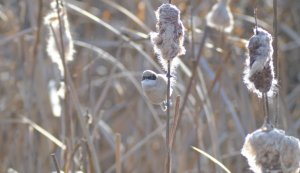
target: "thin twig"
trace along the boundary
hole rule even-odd
[[[70,101],[72,101],[75,106],[74,107],[77,113],[78,114],[76,114],[83,134],[87,141],[88,150],[90,153],[91,159],[91,163],[93,171],[91,172],[101,173],[101,170],[98,157],[95,146],[93,142],[93,140],[91,136],[83,118],[84,118],[83,111],[81,105],[79,101],[78,95],[76,92],[74,84],[72,81],[70,73],[68,69],[66,69],[66,73],[67,79],[70,85],[69,84],[70,94]]]
[[[56,5],[58,18],[59,24],[59,30],[60,38],[61,50],[60,54],[63,62],[64,70],[65,68],[65,64],[66,66],[65,61],[64,49],[63,36],[63,29],[62,25],[63,26],[60,15],[61,13],[59,5],[59,0],[56,0]],[[59,46],[58,44],[57,47]]]
[[[187,102],[188,96],[190,92],[194,78],[195,78],[196,74],[197,67],[202,53],[203,48],[205,44],[206,39],[208,35],[208,28],[206,25],[204,31],[202,38],[197,56],[197,59],[195,60],[194,61],[192,69],[192,75],[190,79],[187,87],[186,92],[183,99],[183,103],[181,107],[179,115],[180,113],[180,116],[183,112]]]
[[[169,145],[170,139],[169,133],[170,127],[170,123],[169,125],[170,121],[170,79],[171,75],[170,74],[171,60],[168,60],[168,65],[167,76],[168,80],[167,89],[167,113],[166,136],[167,155],[166,162],[166,173],[170,173],[171,171],[171,153]]]
[[[63,27],[64,29],[60,14],[61,14],[61,7],[59,7],[59,0],[56,0],[56,6],[58,19],[59,25],[59,34],[61,47],[59,49],[59,44],[60,43],[56,42],[56,47],[58,48],[60,55],[63,64],[64,74],[64,81],[66,89],[65,90],[64,109],[64,115],[62,115],[61,120],[62,138],[63,140],[66,136],[66,126],[68,126],[68,124],[72,124],[72,117],[70,117],[70,123],[67,124],[66,117],[68,114],[68,85],[67,81],[66,72],[67,67],[65,59],[65,50],[63,38]],[[53,33],[54,37],[56,37],[56,35],[57,34]],[[57,37],[56,40],[58,40]]]
[[[116,167],[116,173],[121,173],[121,166],[122,168],[121,161],[121,136],[118,132],[115,136],[115,145],[116,143],[115,151]]]
[[[60,173],[60,168],[55,155],[54,153],[52,154],[51,154],[53,161],[54,162],[57,173]]]
[[[193,147],[195,146],[191,146],[192,149],[203,155],[207,158],[214,162],[214,163],[218,165],[227,173],[231,173],[231,171],[223,164],[215,158],[204,151],[199,149],[200,148]]]
[[[70,97],[74,104],[77,112],[77,117],[83,133],[85,137],[87,140],[88,152],[90,153],[91,159],[91,169],[93,169],[92,173],[93,172],[101,173],[101,169],[100,167],[98,158],[95,147],[93,143],[88,130],[84,123],[83,116],[83,112],[80,106],[80,104],[77,93],[75,91],[75,87],[73,83],[72,84],[72,79],[69,71],[66,64],[65,59],[63,43],[61,19],[62,18],[58,17],[59,21],[60,31],[60,35],[62,48],[60,52],[60,55],[62,59],[65,73],[64,78],[66,88],[65,105],[66,107],[67,99],[67,95],[69,88],[70,90]],[[56,0],[57,5],[58,15],[60,14],[60,10],[58,6],[58,0]],[[59,46],[58,42],[56,37],[55,39],[56,43],[57,47]],[[65,115],[67,115],[66,111],[68,110],[65,106]],[[71,120],[72,122],[72,116],[71,118],[70,116]]]
[[[273,42],[274,54],[273,59],[275,66],[275,76],[278,80],[279,78],[279,69],[278,52],[278,30],[277,13],[277,0],[273,0],[273,15],[274,13],[273,20],[273,36],[274,40]],[[276,103],[275,107],[274,122],[274,123],[275,128],[278,124],[278,120],[279,102],[279,91],[280,93],[279,89],[278,92],[275,97],[275,103]]]
[[[73,163],[72,160],[73,160],[76,153],[81,146],[82,145],[82,141],[78,143],[77,143],[74,148],[70,156],[66,161],[65,165],[64,166],[64,170],[65,172],[69,172],[69,170]]]
[[[266,117],[266,113],[265,100],[265,95],[263,92],[262,97],[263,105],[262,103],[263,109],[263,114],[265,118],[265,124],[267,121]]]
[[[144,30],[149,33],[150,31],[151,33],[151,29],[144,23],[133,13],[129,10],[117,3],[113,1],[109,0],[100,0],[103,2],[107,4],[124,14],[134,22],[138,25]]]
[[[266,107],[267,119],[267,123],[271,124],[270,123],[270,118],[269,105],[268,97],[266,93],[265,94],[265,101]]]
[[[254,15],[255,21],[255,33],[257,34],[258,29],[257,16],[257,3],[255,3]]]
[[[203,107],[207,102],[209,98],[210,98],[214,88],[215,88],[215,86],[219,80],[224,69],[222,65],[221,65],[216,72],[216,73],[211,83],[207,93],[207,97],[205,97],[203,101],[202,100],[200,106],[199,111],[200,113],[203,109]],[[225,58],[224,62],[222,62],[224,65],[225,66],[230,58],[231,53],[231,49],[230,52],[229,50],[225,56]]]
[[[125,162],[123,161],[128,160],[129,157],[136,152],[151,139],[157,135],[163,132],[164,128],[166,127],[165,125],[161,125],[161,126],[157,128],[157,129],[153,131],[131,148],[123,155],[122,154],[121,161],[121,162]],[[104,172],[106,173],[112,173],[116,168],[116,164],[115,164],[109,168]]]
[[[265,122],[268,126],[270,123],[269,110],[268,101],[268,97],[266,93],[263,93],[262,97],[263,99],[262,98],[263,102],[263,110],[265,118],[265,121],[267,122]]]
[[[30,127],[31,127],[44,136],[52,142],[63,150],[66,150],[67,147],[66,146],[63,142],[58,139],[53,135],[50,133],[45,129],[40,126],[28,118],[24,116],[23,115],[22,120],[23,122],[30,125]]]
[[[181,119],[181,115],[179,113],[180,100],[180,96],[177,96],[176,99],[175,111],[175,115],[174,124],[172,126],[170,137],[169,146],[171,151],[171,149],[172,149],[175,137],[177,128],[179,123]]]
[[[34,67],[37,55],[38,46],[40,42],[41,24],[42,26],[43,16],[43,12],[42,14],[43,9],[43,5],[42,0],[39,0],[38,3],[39,10],[38,11],[37,28],[37,30],[35,34],[35,39],[36,37],[33,49],[33,55],[31,61],[32,68],[31,69],[31,75],[30,73],[31,77],[32,81],[33,81],[35,69],[35,67]]]
[[[218,69],[214,78],[209,88],[208,93],[208,97],[210,97],[212,93],[213,89],[217,82],[219,80],[224,69],[223,67],[225,66],[221,65]],[[232,50],[228,51],[225,57],[224,63],[223,61],[222,64],[226,65],[229,59],[230,59],[231,51]]]
[[[193,59],[195,56],[195,51],[194,53],[195,48],[194,33],[194,24],[193,20],[194,20],[193,18],[194,14],[193,16],[194,7],[193,9],[194,0],[192,0],[191,4],[189,5],[191,5],[190,10],[190,22],[191,38],[191,51]]]
[[[258,28],[257,14],[257,2],[258,4],[257,0],[255,0],[254,5],[254,11],[255,25],[255,34],[257,34]]]

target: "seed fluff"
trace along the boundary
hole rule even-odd
[[[276,93],[277,87],[277,81],[275,77],[273,62],[273,58],[272,35],[265,30],[261,28],[254,29],[255,34],[251,37],[248,43],[249,56],[247,57],[246,62],[244,73],[244,82],[249,90],[253,92],[259,96],[257,97],[262,97],[262,93],[266,93],[268,97],[272,97]]]

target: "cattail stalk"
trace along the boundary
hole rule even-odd
[[[269,111],[268,102],[268,97],[272,97],[275,95],[277,88],[277,81],[275,77],[273,63],[273,58],[272,35],[265,30],[256,26],[254,30],[254,35],[250,39],[248,45],[249,55],[246,60],[246,64],[244,74],[244,82],[249,90],[255,93],[259,97],[263,97],[263,102],[264,102],[263,106],[266,119],[266,123],[270,123]]]
[[[122,171],[121,156],[121,134],[117,133],[116,135],[115,133],[115,145],[116,143],[115,151],[116,167],[116,173],[121,173]]]
[[[57,173],[60,173],[60,168],[58,162],[54,153],[52,154],[51,155],[52,159],[54,163],[56,170]]]
[[[41,24],[42,26],[43,20],[43,4],[42,0],[39,0],[38,3],[39,10],[38,11],[38,16],[37,23],[38,21],[37,25],[38,25],[35,37],[36,38],[35,41],[33,49],[33,55],[31,60],[31,64],[33,65],[35,64],[38,51],[38,46],[40,42]],[[33,67],[29,70],[31,70],[31,74],[30,74],[32,78],[32,80],[33,80],[35,72],[35,67]]]
[[[61,8],[59,6],[59,0],[56,0],[56,4],[57,14],[59,16],[58,18],[59,26],[60,42],[58,45],[58,42],[56,46],[57,46],[58,48],[59,44],[61,45],[61,50],[60,54],[62,61],[64,69],[66,70],[66,63],[65,59],[66,61],[65,54],[65,48],[63,38],[63,25],[61,17],[60,18]],[[64,75],[64,80],[66,84],[67,82],[66,77]]]
[[[169,144],[170,142],[170,137],[169,133],[170,129],[170,93],[169,95],[170,91],[170,70],[171,62],[172,61],[168,60],[168,67],[167,76],[168,80],[167,89],[167,118],[166,133],[166,137],[167,153],[167,169],[166,173],[171,173],[171,149]]]
[[[48,25],[50,33],[49,34],[49,38],[47,42],[47,50],[48,54],[52,61],[52,62],[57,64],[60,72],[61,77],[64,78],[65,68],[66,61],[71,61],[73,60],[74,48],[73,40],[70,31],[69,22],[67,16],[66,11],[61,0],[54,0],[51,4],[52,11],[46,16],[44,20],[46,25]]]
[[[279,68],[278,51],[278,37],[277,39],[278,33],[277,15],[277,0],[273,0],[273,34],[274,42],[273,40],[274,53],[273,60],[274,58],[275,70],[275,76],[278,80],[279,78]],[[279,89],[277,93],[275,96],[275,107],[274,122],[275,128],[278,124],[278,120],[279,104],[279,91],[280,93]]]
[[[167,4],[162,4],[156,12],[157,23],[156,28],[157,26],[157,32],[150,33],[151,35],[151,40],[154,46],[154,50],[158,56],[159,61],[162,65],[163,69],[166,69],[167,73],[167,101],[167,106],[166,143],[167,148],[166,167],[166,173],[171,173],[171,153],[169,145],[169,141],[170,137],[169,135],[170,125],[169,126],[170,120],[170,102],[171,80],[171,69],[175,69],[172,63],[173,59],[181,55],[185,54],[185,48],[183,47],[184,35],[184,28],[182,23],[180,19],[180,11],[176,6],[172,5],[170,0],[169,0]]]
[[[185,95],[184,94],[183,102],[180,111],[180,113],[178,114],[182,115],[187,102],[188,96],[190,92],[192,85],[194,79],[196,75],[196,71],[198,66],[199,61],[201,57],[204,46],[208,35],[208,28],[209,27],[205,26],[204,32],[201,40],[197,56],[195,60],[194,61],[192,69],[192,75],[189,80]]]
[[[61,8],[59,2],[61,1],[57,0],[56,1],[56,6],[58,19],[59,25],[59,30],[60,42],[61,43],[57,42],[57,38],[55,38],[56,40],[56,47],[62,51],[58,52],[60,53],[60,57],[62,61],[64,72],[65,73],[67,73],[67,70],[65,54],[65,48],[63,38],[63,27],[62,20],[60,16],[61,12]],[[66,122],[66,117],[65,115],[68,115],[68,88],[67,90],[68,85],[67,81],[67,77],[68,76],[64,75],[64,83],[66,87],[65,93],[64,98],[65,96],[64,102],[64,116],[62,116],[62,120],[61,122],[62,128],[62,132],[64,138],[66,134],[65,130],[65,126],[67,121]],[[59,48],[59,44],[61,45],[61,49]],[[72,119],[71,122],[70,124],[72,124]],[[55,31],[53,34],[55,35]],[[73,50],[68,50],[71,51]]]

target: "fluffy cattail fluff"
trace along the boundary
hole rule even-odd
[[[54,80],[50,80],[48,84],[48,89],[50,101],[52,110],[52,114],[56,117],[60,117],[62,113],[62,108],[60,100],[65,98],[65,89],[64,84],[62,81],[59,87],[59,89],[57,89],[56,82]]]
[[[66,12],[61,1],[59,1],[59,13],[60,11],[59,15],[58,12],[56,0],[54,0],[51,4],[51,11],[44,19],[44,23],[48,26],[49,32],[49,37],[47,43],[47,52],[52,61],[52,62],[57,64],[60,71],[62,77],[64,76],[64,72],[62,60],[61,56],[61,53],[64,54],[65,60],[68,61],[72,61],[73,59],[74,50],[74,46],[71,34],[68,20]],[[60,28],[62,31],[62,38],[64,50],[62,53],[62,49],[60,33]],[[61,27],[59,23],[59,22],[59,18],[61,22]]]
[[[274,128],[270,130],[262,129],[257,130],[252,133],[247,135],[245,142],[242,149],[241,154],[247,158],[250,168],[256,173],[299,173],[300,169],[300,142],[297,138],[290,136],[285,135],[284,131]]]
[[[260,97],[261,97],[263,93],[266,93],[268,97],[272,97],[276,90],[277,81],[275,78],[272,55],[273,55],[272,39],[272,35],[268,33],[268,32],[261,28],[254,29],[254,35],[250,39],[248,45],[249,55],[246,60],[246,64],[244,74],[244,81],[249,90],[255,93]]]
[[[230,1],[231,0],[219,0],[212,8],[210,12],[208,13],[206,17],[207,25],[212,28],[216,29],[220,31],[224,31],[228,33],[229,33],[232,31],[234,23],[233,18],[233,16],[230,9],[228,5]]]
[[[176,57],[185,54],[185,48],[183,47],[184,37],[184,27],[180,19],[180,13],[179,9],[175,6],[171,4],[163,4],[157,9],[156,13],[157,23],[156,28],[157,26],[157,32],[154,32],[150,33],[151,37],[151,40],[154,46],[154,51],[158,54],[158,58],[162,60],[159,61],[171,60]]]
[[[173,77],[177,76],[176,75],[176,70],[179,64],[179,59],[180,58],[176,57],[169,63],[171,63],[170,70],[170,75]],[[158,60],[161,66],[163,71],[167,72],[168,65],[166,60],[161,58],[158,58]]]
[[[152,102],[151,103],[158,105],[163,105],[167,98],[167,75],[165,74],[158,74],[150,70],[147,70],[143,72],[142,81],[141,80],[143,90],[148,99]],[[173,88],[175,84],[175,80],[172,76],[171,81],[170,96],[172,93],[172,88]]]

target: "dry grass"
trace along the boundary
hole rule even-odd
[[[165,127],[166,115],[159,106],[152,105],[144,96],[140,83],[142,72],[147,69],[162,72],[157,61],[150,41],[149,32],[154,31],[156,21],[154,11],[165,1],[133,0],[91,0],[85,1],[67,0],[67,11],[76,52],[73,61],[67,64],[66,77],[68,92],[67,98],[62,104],[64,111],[62,117],[53,117],[48,91],[48,82],[56,76],[57,72],[46,52],[48,33],[47,28],[41,20],[50,10],[50,2],[46,0],[0,0],[0,113],[0,172],[7,172],[13,169],[20,173],[57,171],[50,154],[54,153],[60,168],[64,171],[100,172],[105,173],[116,172],[115,168],[124,173],[155,173],[163,172],[166,147]],[[216,31],[211,30],[201,52],[198,66],[195,65],[205,26],[205,17],[215,2],[207,0],[173,0],[172,2],[181,10],[182,20],[186,30],[185,41],[186,55],[182,56],[179,64],[176,88],[172,96],[171,126],[176,119],[177,132],[171,131],[176,136],[171,143],[172,172],[185,173],[199,172],[203,173],[222,172],[219,166],[192,150],[191,146],[197,147],[219,161],[233,173],[250,172],[246,160],[240,153],[246,134],[260,127],[263,122],[262,101],[248,91],[242,80],[246,49],[244,42],[251,36],[255,21],[253,17],[254,2],[233,0],[230,4],[235,23],[233,31],[230,35],[216,35]],[[284,129],[288,135],[300,137],[300,72],[299,68],[300,58],[300,25],[299,16],[300,2],[294,0],[278,1],[278,67],[280,93],[278,101],[279,108],[275,110],[276,100],[270,107],[272,114],[278,113],[279,128]],[[258,1],[257,9],[258,25],[272,33],[273,21],[272,0]],[[176,105],[176,96],[180,95],[183,104],[192,72],[194,76],[181,118]],[[122,141],[116,143],[116,134],[120,134]]]

